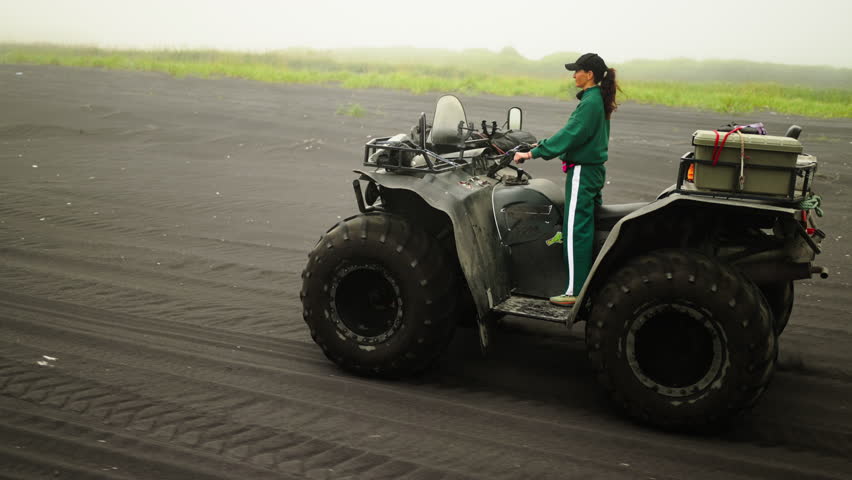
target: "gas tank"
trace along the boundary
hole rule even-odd
[[[537,240],[542,238],[549,239],[557,232],[561,230],[561,222],[564,203],[564,199],[562,194],[553,182],[543,179],[531,179],[528,184],[518,185],[499,185],[493,190],[492,199],[496,222],[501,241],[504,245],[509,246]]]
[[[564,207],[564,198],[562,192],[553,182],[543,179],[531,179],[528,184],[518,185],[499,185],[493,189],[492,200],[495,220],[501,242],[507,252],[511,283],[514,294],[545,298],[562,293],[565,287],[566,270],[563,264],[561,244],[556,243],[548,247],[546,242],[562,229],[562,218]]]

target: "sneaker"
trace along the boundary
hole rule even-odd
[[[560,295],[554,296],[549,298],[550,302],[556,305],[564,306],[568,307],[573,306],[576,302],[576,297],[567,295]]]

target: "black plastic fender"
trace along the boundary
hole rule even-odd
[[[506,253],[502,244],[495,224],[491,198],[492,191],[498,181],[489,177],[472,175],[466,169],[458,168],[440,173],[409,174],[388,173],[381,170],[370,172],[355,170],[363,180],[375,182],[383,188],[408,190],[418,195],[430,206],[446,214],[452,223],[458,258],[480,317],[484,317],[493,307],[509,297],[511,288]]]
[[[746,202],[721,198],[671,193],[628,214],[616,223],[607,237],[596,258],[586,282],[578,296],[576,305],[571,311],[567,319],[568,325],[584,319],[579,317],[580,313],[584,311],[592,290],[602,282],[609,273],[613,265],[626,259],[618,258],[617,249],[620,245],[633,240],[624,236],[623,231],[627,225],[648,221],[648,217],[652,214],[656,215],[665,210],[686,207],[721,208],[736,209],[735,214],[744,214],[744,210],[753,213],[775,214],[786,215],[792,217],[797,211],[796,209],[754,202]]]

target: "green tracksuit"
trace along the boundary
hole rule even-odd
[[[557,156],[568,164],[565,187],[565,206],[563,226],[563,253],[568,273],[565,295],[576,296],[581,290],[593,264],[594,218],[595,205],[600,205],[602,201],[601,191],[605,183],[605,163],[608,157],[610,122],[606,117],[600,87],[594,86],[577,94],[580,102],[565,125],[556,134],[542,141],[532,151],[533,158],[551,159]]]

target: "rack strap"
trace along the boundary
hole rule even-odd
[[[735,128],[728,132],[727,131],[726,135],[722,138],[721,145],[719,141],[720,139],[720,134],[717,129],[713,131],[716,136],[714,144],[714,148],[712,158],[712,164],[714,167],[717,163],[727,140],[730,135],[735,132],[739,132],[742,128],[741,126]]]

